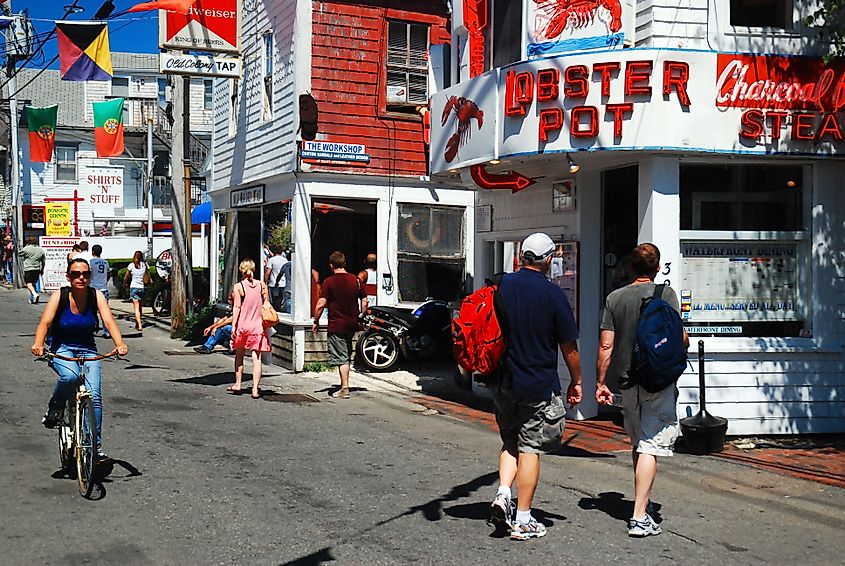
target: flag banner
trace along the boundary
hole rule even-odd
[[[123,97],[103,102],[94,102],[93,107],[95,134],[95,142],[97,157],[111,157],[121,155],[124,151],[123,113],[124,101]]]
[[[49,107],[26,107],[25,111],[28,124],[29,135],[30,157],[30,162],[51,162],[54,147],[58,105],[54,105]]]
[[[127,13],[132,12],[137,12],[155,10],[165,10],[185,15],[187,15],[189,8],[193,5],[196,0],[160,0],[154,1],[144,2],[133,6],[127,10]]]
[[[56,22],[56,28],[59,52],[61,77],[63,80],[82,81],[90,80],[101,81],[110,80],[113,73],[108,34],[108,27],[106,23],[78,23]]]

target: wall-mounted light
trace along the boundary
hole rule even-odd
[[[457,169],[450,169],[447,171],[451,174],[455,174],[459,173],[459,170]]]
[[[796,181],[792,180],[788,180],[785,185],[789,188],[795,188],[797,185]]]
[[[579,172],[580,169],[580,165],[576,164],[568,153],[566,155],[569,166],[569,171],[571,174],[575,174]]]
[[[497,159],[492,159],[487,162],[491,165],[497,165],[501,163],[501,160]]]

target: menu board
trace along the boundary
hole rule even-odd
[[[681,253],[683,260],[683,280],[681,290],[683,316],[686,322],[718,322],[795,321],[801,319],[797,307],[797,289],[798,285],[796,253],[796,242],[752,242],[718,241],[714,242],[681,242]]]
[[[576,321],[579,321],[578,312],[579,293],[578,290],[579,241],[566,241],[561,243],[556,243],[556,248],[550,268],[549,275],[550,280],[563,289],[566,295],[574,314]]]

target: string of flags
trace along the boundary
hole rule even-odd
[[[92,102],[93,109],[95,132],[95,143],[96,153],[98,158],[114,157],[123,154],[125,148],[124,141],[123,110],[125,102],[124,98],[117,98],[102,102]],[[28,125],[29,135],[30,162],[51,162],[53,157],[58,110],[58,104],[47,107],[25,107],[25,113]]]

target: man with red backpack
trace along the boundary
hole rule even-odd
[[[556,248],[550,236],[536,232],[522,242],[521,255],[522,270],[504,275],[497,290],[497,311],[505,338],[506,346],[500,367],[499,385],[493,390],[497,422],[503,443],[499,458],[499,486],[492,507],[491,523],[509,528],[511,539],[524,540],[545,536],[546,528],[531,515],[531,505],[539,480],[540,454],[560,448],[565,421],[565,410],[558,371],[558,349],[562,354],[572,379],[567,392],[567,403],[574,406],[582,400],[580,358],[577,346],[578,328],[564,291],[546,278]],[[515,480],[518,494],[518,505],[514,516],[510,489]]]

